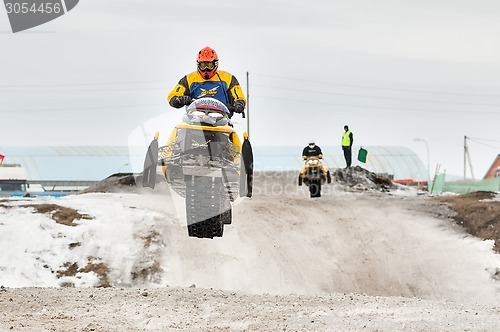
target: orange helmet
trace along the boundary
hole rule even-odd
[[[197,63],[198,71],[204,79],[209,79],[214,76],[218,67],[218,57],[216,52],[208,46],[199,51],[197,58]]]

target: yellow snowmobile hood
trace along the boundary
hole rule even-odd
[[[182,123],[177,124],[170,134],[166,142],[166,146],[172,146],[177,137],[177,133],[179,129],[185,129],[205,131],[212,131],[221,132],[225,134],[229,137],[231,135],[230,140],[234,145],[234,151],[233,158],[235,163],[239,163],[241,159],[241,148],[242,144],[236,132],[233,128],[228,125],[224,126],[211,126],[193,125],[182,122]],[[172,150],[164,150],[162,153],[162,158],[169,158],[172,154]],[[165,174],[167,166],[165,164],[162,168],[164,174]]]

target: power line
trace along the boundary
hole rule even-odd
[[[107,92],[112,91],[142,91],[161,90],[165,90],[165,88],[155,87],[150,88],[94,88],[96,89],[90,88],[74,90],[69,89],[49,90],[6,90],[0,89],[0,92],[17,93],[50,93],[73,92],[98,92],[103,91]]]
[[[500,146],[495,146],[488,144],[480,143],[476,141],[470,140],[476,143],[477,144],[488,147],[498,150],[500,150]]]
[[[10,112],[16,113],[23,112],[21,113],[44,112],[57,112],[80,111],[91,111],[107,109],[113,109],[134,108],[153,107],[164,106],[169,105],[166,103],[164,104],[145,104],[129,105],[107,106],[82,107],[77,107],[57,109],[49,108],[51,109],[19,109],[15,110],[11,109],[10,110],[0,109],[0,113],[12,113]]]
[[[477,144],[488,147],[493,148],[499,150],[500,150],[500,146],[496,146],[489,144],[479,142],[482,140],[485,141],[497,142],[500,142],[499,140],[494,140],[476,139],[472,138],[467,136],[467,139],[469,139],[469,141],[475,142]]]
[[[254,95],[256,97],[271,99],[288,101],[291,102],[297,102],[311,104],[320,104],[334,106],[351,107],[369,109],[373,109],[389,111],[399,111],[422,112],[445,113],[470,113],[477,114],[479,113],[484,114],[499,114],[499,111],[489,111],[471,110],[469,111],[451,110],[421,109],[399,108],[383,107],[379,107],[371,105],[357,105],[351,104],[335,103],[319,101],[301,100],[302,99],[283,98],[270,96]]]
[[[476,96],[477,97],[500,97],[500,94],[485,94],[473,93],[451,92],[441,92],[426,90],[411,89],[393,88],[386,88],[377,86],[361,85],[340,83],[328,81],[310,80],[300,78],[286,77],[274,75],[260,73],[252,74],[257,75],[291,81],[298,82],[306,82],[320,84],[332,85],[345,87],[367,89],[379,90],[394,91],[404,92],[433,94],[446,95]]]
[[[372,96],[359,94],[347,93],[341,93],[326,91],[318,91],[303,89],[283,87],[275,87],[259,85],[254,85],[256,86],[266,88],[271,88],[285,90],[294,91],[298,91],[328,95],[333,95],[353,97],[362,98],[376,99],[389,100],[399,101],[422,102],[426,103],[447,104],[462,105],[477,106],[500,107],[500,104],[469,103],[448,101],[425,100],[392,97]]]
[[[104,82],[82,83],[66,83],[44,84],[39,84],[35,85],[31,84],[7,85],[0,85],[0,88],[22,88],[55,87],[79,86],[89,86],[112,85],[136,84],[153,83],[165,83],[165,80],[147,80],[143,81],[130,81],[108,82]]]
[[[471,137],[467,136],[468,139],[472,139],[480,141],[498,142],[500,142],[500,140],[485,139],[481,138]]]

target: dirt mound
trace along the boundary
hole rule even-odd
[[[55,204],[22,204],[17,206],[20,208],[34,208],[36,213],[49,214],[53,220],[57,223],[68,226],[77,226],[78,224],[73,221],[78,220],[84,219],[89,220],[93,218],[86,214],[80,214],[77,210]],[[8,209],[12,208],[13,206],[5,204],[0,204],[0,207]],[[4,202],[8,202],[8,200],[4,200]]]
[[[336,169],[332,174],[332,180],[333,180],[351,190],[357,191],[376,190],[385,192],[396,188],[396,186],[390,179],[378,175],[359,166],[341,169]]]
[[[463,227],[471,234],[483,239],[495,240],[494,250],[500,253],[500,200],[496,199],[497,194],[493,192],[474,192],[456,196],[437,197],[436,200],[447,205],[453,212],[452,217],[455,222]]]
[[[132,192],[135,192],[143,188],[142,183],[142,173],[116,173],[97,183],[91,186],[80,192],[81,193],[93,193],[97,192],[104,193]],[[155,178],[156,186],[161,183],[165,183],[163,175],[159,173],[157,173]]]
[[[54,204],[32,204],[28,205],[21,205],[18,207],[31,207],[35,209],[39,213],[46,213],[50,214],[53,220],[60,224],[71,226],[78,226],[74,222],[75,218],[77,220],[85,219],[89,220],[93,218],[86,214],[80,214],[77,210]]]
[[[123,191],[125,190],[127,191],[131,190],[137,186],[137,183],[140,183],[141,180],[139,176],[133,173],[116,173],[97,183],[80,192],[83,193],[90,193],[99,192],[103,193]]]
[[[99,282],[96,287],[111,287],[110,283],[108,279],[109,268],[105,263],[101,262],[99,258],[92,257],[88,257],[88,261],[86,267],[80,268],[76,262],[68,262],[64,264],[64,269],[57,271],[57,277],[60,278],[67,276],[75,276],[78,274],[93,272],[98,276]],[[68,282],[62,282],[61,285],[63,287],[75,287],[74,283]]]
[[[340,184],[347,191],[379,191],[386,192],[395,189],[403,187],[395,184],[388,178],[378,175],[359,166],[355,166],[347,169],[337,169],[333,171],[332,176],[333,183]],[[104,193],[121,192],[125,191],[130,192],[142,187],[142,174],[126,173],[118,173],[112,175],[107,178],[84,190],[80,193],[88,193],[99,192]],[[282,184],[296,183],[297,179],[297,172],[293,171],[287,172],[278,172],[265,171],[263,172],[254,172],[254,187],[265,186],[271,185],[275,187],[277,183]],[[158,174],[156,177],[156,184],[164,182],[163,176]]]

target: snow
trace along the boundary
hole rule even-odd
[[[111,271],[111,278],[116,281],[115,286],[130,285],[130,277],[135,262],[148,253],[143,251],[144,239],[152,234],[154,221],[161,218],[160,213],[144,209],[136,209],[134,205],[145,198],[137,194],[97,194],[73,195],[60,198],[48,197],[41,197],[33,199],[17,199],[12,202],[13,207],[34,203],[39,204],[56,204],[72,208],[77,208],[80,213],[89,214],[92,219],[75,221],[79,226],[72,227],[56,223],[49,214],[36,214],[33,208],[2,208],[1,234],[0,236],[3,254],[0,258],[0,270],[3,272],[0,277],[0,284],[11,287],[27,287],[31,286],[56,287],[64,283],[72,282],[79,286],[95,286],[97,278],[83,274],[58,280],[56,276],[66,262],[75,262],[81,267],[86,266],[90,256],[106,263]],[[71,244],[79,244],[70,250]],[[152,247],[148,250],[156,250]]]
[[[375,330],[496,330],[499,325],[500,285],[494,276],[500,267],[500,258],[492,250],[493,243],[474,238],[449,221],[430,212],[429,196],[399,185],[387,192],[368,190],[357,192],[338,183],[323,187],[322,198],[309,199],[306,187],[290,186],[296,176],[275,176],[257,176],[255,195],[252,199],[242,199],[234,206],[234,224],[225,226],[224,237],[213,239],[188,238],[180,198],[161,185],[156,191],[141,189],[111,193],[92,193],[55,197],[10,198],[0,201],[0,286],[0,313],[0,331],[11,326],[23,330],[117,330],[199,330],[273,331],[278,330]],[[30,205],[53,204],[77,210],[84,218],[73,220],[74,226],[56,223],[54,213],[40,213]],[[112,287],[95,288],[103,283],[102,271],[95,267],[100,264],[107,268],[104,280]],[[69,271],[67,263],[78,264],[75,271],[59,278],[60,271]]]
[[[493,198],[489,199],[484,199],[480,201],[484,202],[500,202],[500,193],[496,193],[496,194]]]

